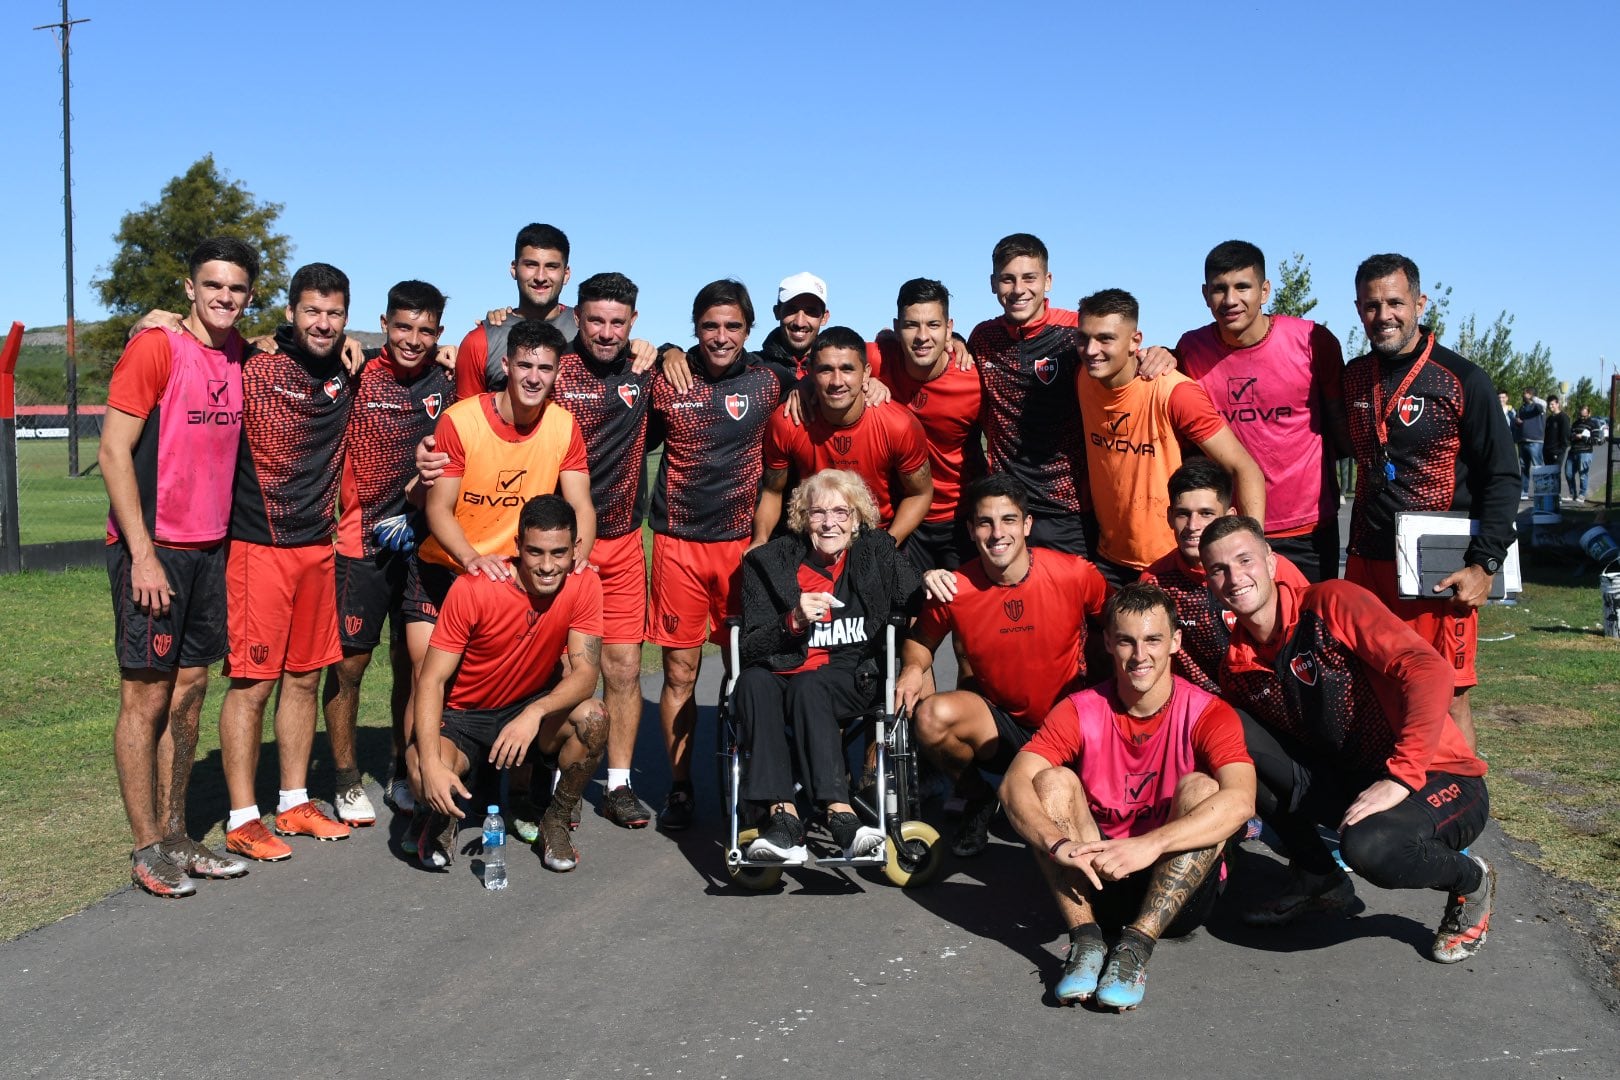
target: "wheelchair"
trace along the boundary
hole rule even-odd
[[[909,889],[923,886],[934,878],[942,865],[944,848],[937,830],[919,819],[921,798],[911,725],[905,714],[893,712],[897,653],[897,626],[892,620],[885,630],[883,698],[873,707],[842,725],[845,756],[870,733],[875,753],[875,788],[852,791],[850,801],[863,824],[874,826],[885,836],[875,853],[848,859],[821,826],[811,821],[801,788],[799,801],[810,857],[806,865],[881,868],[889,882]],[[723,806],[728,810],[727,872],[732,881],[746,889],[765,891],[777,887],[785,868],[781,862],[749,860],[745,852],[760,830],[742,824],[740,793],[748,756],[741,745],[742,729],[732,710],[734,691],[740,672],[740,623],[730,619],[726,675],[717,718],[717,769]]]

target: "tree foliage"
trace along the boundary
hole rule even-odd
[[[93,358],[109,369],[119,354],[130,326],[149,309],[187,310],[184,286],[189,255],[199,242],[211,236],[240,237],[261,254],[261,269],[253,299],[239,327],[249,336],[275,327],[288,281],[287,261],[292,248],[288,237],[273,230],[283,204],[257,201],[240,181],[230,180],[207,154],[165,185],[158,200],[124,215],[115,237],[119,250],[101,276],[91,281],[111,316],[85,332],[84,341]]]
[[[1607,416],[1607,399],[1599,391],[1594,380],[1589,376],[1582,376],[1570,392],[1564,409],[1572,415],[1577,415],[1580,408],[1584,405],[1590,407],[1594,416]]]
[[[1512,337],[1513,315],[1503,310],[1490,326],[1480,331],[1475,315],[1471,314],[1459,324],[1454,350],[1484,370],[1498,389],[1509,394],[1511,401],[1516,401],[1520,390],[1527,388],[1535,389],[1543,398],[1557,386],[1549,350],[1538,340],[1528,352],[1514,348]]]
[[[1318,305],[1318,301],[1311,296],[1311,273],[1309,264],[1301,253],[1294,252],[1291,259],[1284,259],[1277,268],[1277,279],[1273,289],[1269,313],[1303,318]]]

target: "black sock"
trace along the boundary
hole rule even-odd
[[[1099,945],[1104,944],[1104,936],[1100,926],[1094,922],[1079,924],[1070,928],[1068,934],[1071,944],[1077,945],[1084,941]]]
[[[361,776],[359,768],[335,769],[335,790],[342,791],[361,783]]]
[[[1121,929],[1119,944],[1123,946],[1128,940],[1144,962],[1150,958],[1156,942],[1154,938],[1149,937],[1133,927],[1127,926]]]

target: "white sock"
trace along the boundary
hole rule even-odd
[[[607,771],[607,789],[610,791],[622,786],[630,786],[630,772],[629,768],[617,769],[609,767]]]
[[[255,804],[244,808],[231,810],[228,816],[226,831],[231,831],[260,818],[259,808]]]
[[[552,793],[554,794],[561,778],[561,768],[552,771],[550,784]]]
[[[277,812],[283,813],[309,800],[308,793],[307,789],[280,789]]]

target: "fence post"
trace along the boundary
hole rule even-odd
[[[0,353],[0,573],[16,573],[21,571],[21,548],[19,526],[19,482],[16,446],[15,393],[14,375],[24,332],[23,323],[13,321],[4,348]]]

